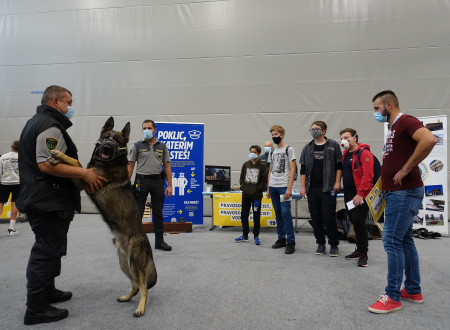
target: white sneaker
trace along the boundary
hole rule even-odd
[[[18,234],[18,231],[15,229],[8,229],[8,236],[13,236]]]

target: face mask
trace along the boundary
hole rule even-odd
[[[143,130],[144,139],[147,140],[151,140],[153,136],[153,131],[148,129],[144,129],[146,130]]]
[[[384,123],[382,122],[387,122],[387,116],[383,116],[382,113],[382,111],[378,111],[380,112],[374,112],[373,115],[375,119],[379,122]]]
[[[314,139],[319,137],[322,136],[322,131],[319,129],[311,129],[311,135]]]
[[[271,151],[271,147],[265,147],[265,153],[269,153]]]
[[[74,108],[71,106],[67,106],[67,110],[69,110],[63,115],[70,120],[73,117],[74,113]]]
[[[275,144],[279,144],[281,141],[281,137],[272,137],[272,139]]]
[[[250,153],[249,156],[250,160],[251,158],[252,160],[257,158],[258,157],[257,154],[253,153]]]
[[[344,149],[348,149],[350,145],[347,139],[342,139],[341,141],[341,145]]]

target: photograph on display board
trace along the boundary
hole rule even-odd
[[[442,146],[444,142],[444,135],[442,134],[434,134],[434,135],[437,139],[436,145],[438,146]]]
[[[439,120],[438,120],[435,122],[426,123],[425,126],[428,129],[433,132],[443,130],[443,122],[442,122]]]
[[[430,166],[429,166],[432,171],[437,172],[441,171],[443,169],[444,165],[442,161],[437,159],[430,162]]]
[[[445,208],[445,201],[442,200],[428,199],[426,203],[426,210],[432,211],[443,212]]]
[[[443,214],[431,214],[427,213],[426,215],[425,213],[425,221],[427,226],[444,226],[444,219]]]
[[[425,188],[425,196],[442,196],[444,195],[443,186],[444,185],[426,185]]]

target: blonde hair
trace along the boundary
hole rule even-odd
[[[285,130],[282,126],[278,125],[273,125],[270,129],[270,133],[272,133],[272,131],[276,131],[281,134],[285,135]]]

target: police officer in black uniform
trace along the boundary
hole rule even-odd
[[[76,210],[80,212],[80,193],[69,178],[78,178],[84,180],[95,191],[102,187],[102,182],[107,180],[97,175],[93,169],[86,169],[63,164],[51,165],[47,160],[51,150],[58,150],[77,160],[77,148],[66,131],[72,124],[70,119],[73,114],[72,101],[72,94],[65,88],[58,86],[49,86],[42,95],[41,105],[37,107],[36,113],[26,124],[20,137],[22,142],[19,152],[19,174],[22,191],[16,203],[19,210],[27,213],[30,225],[35,235],[35,242],[32,248],[27,268],[27,308],[24,319],[26,325],[58,321],[68,316],[68,310],[56,308],[50,304],[69,300],[72,296],[71,291],[62,291],[55,288],[55,277],[59,276],[61,271],[61,259],[66,253],[68,228]]]
[[[170,164],[170,156],[166,145],[155,137],[156,131],[156,127],[153,120],[145,120],[142,125],[143,139],[134,143],[131,149],[130,153],[128,169],[129,178],[131,178],[136,163],[135,190],[135,197],[140,215],[143,216],[148,193],[151,197],[153,224],[153,228],[155,235],[155,249],[167,251],[171,251],[172,247],[165,243],[163,237],[163,216],[164,198],[172,196],[172,174]],[[164,190],[165,180],[167,178],[167,186]]]

